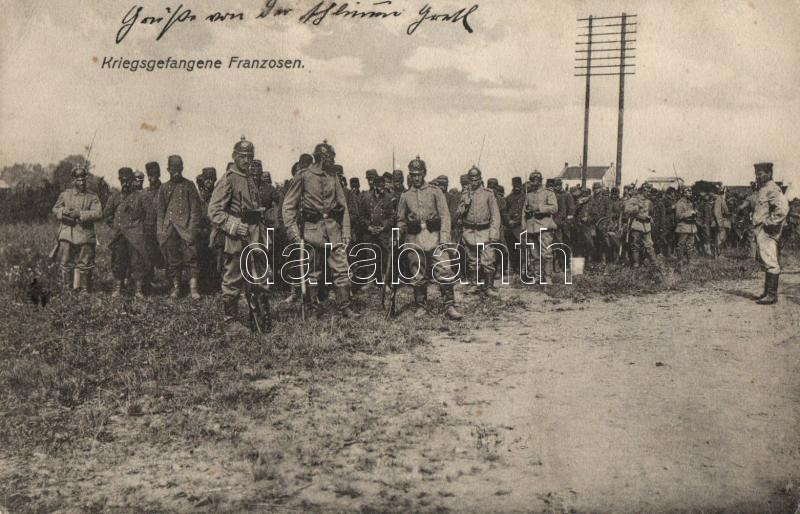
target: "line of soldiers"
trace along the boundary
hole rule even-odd
[[[358,178],[351,179],[349,188],[332,146],[325,142],[316,146],[312,155],[303,154],[292,167],[292,177],[280,191],[255,156],[254,144],[243,138],[234,145],[231,161],[218,182],[215,168],[204,168],[194,184],[182,176],[184,163],[178,154],[167,158],[168,181],[162,184],[158,162],[145,164],[149,188],[144,189],[145,174],[126,167],[119,169],[120,188],[102,208],[98,196],[86,190],[87,169],[78,166],[73,171],[73,187],[62,193],[52,211],[61,222],[53,255],[59,253],[64,287],[85,291],[91,288],[96,238],[94,223],[104,219],[112,226],[111,257],[115,296],[130,290],[138,297],[148,294],[158,268],[164,270],[176,298],[188,276],[190,298],[199,299],[201,289],[222,291],[225,320],[236,321],[240,294],[253,284],[243,276],[242,263],[252,258],[242,253],[253,243],[276,248],[274,263],[253,256],[253,268],[272,274],[296,252],[307,258],[309,287],[292,286],[287,302],[301,301],[311,309],[332,290],[341,316],[353,316],[351,283],[356,289],[370,282],[383,282],[396,265],[414,290],[415,316],[427,316],[427,284],[438,283],[447,318],[462,319],[456,308],[453,285],[459,278],[470,283],[469,293],[498,296],[494,284],[500,270],[509,267],[529,284],[529,261],[544,285],[569,265],[569,259],[554,259],[553,250],[559,248],[603,262],[626,259],[636,267],[645,259],[654,261],[657,250],[666,255],[677,254],[679,267],[687,263],[698,232],[703,233],[701,249],[717,254],[730,228],[730,210],[723,191],[694,202],[689,188],[663,194],[648,187],[625,186],[622,197],[595,184],[592,190],[565,190],[557,178],[544,185],[542,174],[534,170],[525,184],[519,176],[512,179],[512,190],[507,197],[495,178],[484,184],[481,170],[474,166],[460,178],[461,190],[448,189],[448,178],[443,175],[427,183],[427,164],[418,157],[409,162],[407,181],[401,169],[379,175],[374,169],[366,171],[368,190],[361,192]],[[774,182],[762,180],[762,164],[756,166],[758,190],[735,210],[752,209],[753,238],[770,277],[778,274],[777,255],[766,238],[783,209],[778,197],[761,198]],[[356,243],[373,245],[379,264],[352,269],[355,258],[351,250]],[[400,243],[419,249],[403,253],[400,262],[390,262],[393,228],[399,229]],[[766,298],[778,287],[771,277],[765,285]],[[765,219],[762,211],[765,200],[776,204]],[[266,289],[259,288],[255,294],[267,295]],[[708,218],[713,224],[697,221]]]

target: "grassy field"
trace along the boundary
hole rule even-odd
[[[426,344],[428,336],[436,332],[464,335],[506,310],[525,309],[516,286],[506,289],[499,302],[462,302],[466,320],[457,324],[435,314],[419,322],[403,312],[396,320],[385,321],[374,288],[356,297],[359,319],[334,322],[329,314],[300,323],[298,306],[277,305],[275,328],[269,335],[227,334],[221,322],[221,297],[206,296],[196,303],[187,298],[175,302],[158,295],[143,300],[110,297],[109,250],[101,244],[97,256],[96,295],[79,297],[58,291],[58,267],[47,259],[55,231],[54,224],[0,226],[0,278],[0,390],[0,457],[42,455],[67,459],[90,450],[114,437],[108,426],[110,418],[136,418],[144,413],[161,413],[166,421],[137,431],[130,441],[147,446],[186,444],[190,446],[201,441],[238,441],[243,428],[232,421],[243,415],[258,416],[287,406],[275,405],[269,391],[251,387],[253,383],[278,375],[310,377],[319,388],[349,375],[377,376],[366,358],[401,352]],[[634,271],[613,266],[576,278],[574,285],[545,288],[552,302],[580,302],[593,296],[612,301],[618,296],[688,288],[713,280],[753,277],[756,268],[745,258],[726,257],[716,261],[697,259],[690,269],[678,276],[668,265]],[[16,510],[47,510],[60,507],[87,508],[64,498],[15,498],[16,490],[32,478],[21,472],[0,484],[0,504]],[[35,278],[53,292],[46,308],[34,306],[27,299],[28,284]],[[411,300],[409,290],[398,296],[400,307]],[[107,228],[100,228],[100,241],[108,242]],[[435,310],[439,308],[437,292],[432,292]],[[197,408],[214,416],[196,416]],[[254,481],[263,472],[254,470]]]

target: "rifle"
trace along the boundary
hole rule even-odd
[[[390,304],[386,315],[386,319],[389,320],[393,318],[396,314],[396,299],[397,287],[399,284],[395,285],[394,282],[396,267],[396,263],[394,262],[395,256],[395,251],[399,242],[395,236],[394,230],[392,231],[391,242],[391,248],[390,257],[388,261],[389,273],[389,278],[388,287],[390,287]]]
[[[301,319],[305,322],[306,316],[306,306],[307,286],[305,280],[305,261],[304,257],[305,253],[304,228],[304,184],[302,176],[298,175],[296,179],[301,181],[300,207],[299,210],[299,221],[298,226],[300,242],[301,281],[300,287],[301,289]]]
[[[245,297],[251,317],[253,320],[255,330],[260,334],[271,331],[272,326],[272,322],[268,297],[262,294],[263,289],[260,285],[252,283],[248,280],[245,287]],[[254,258],[251,253],[247,258],[246,266],[250,277],[256,276]],[[267,260],[267,268],[269,265]]]

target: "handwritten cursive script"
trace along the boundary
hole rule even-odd
[[[367,23],[413,16],[413,21],[406,27],[406,34],[412,35],[422,26],[442,26],[446,23],[460,25],[468,33],[473,33],[470,17],[474,17],[479,8],[478,4],[447,12],[437,11],[434,7],[427,3],[415,13],[406,14],[406,9],[395,5],[393,0],[376,0],[363,6],[361,1],[357,0],[353,3],[322,0],[306,10],[279,4],[280,0],[266,0],[258,10],[248,14],[244,11],[203,13],[199,14],[181,4],[176,7],[168,6],[153,14],[145,11],[145,6],[136,4],[131,7],[123,17],[116,35],[116,43],[121,44],[136,26],[156,27],[156,41],[160,41],[173,28],[182,25],[190,25],[199,21],[227,24],[249,20],[273,20],[279,18],[289,18],[303,12],[296,19],[299,23],[310,26],[319,26],[332,20],[348,20]]]

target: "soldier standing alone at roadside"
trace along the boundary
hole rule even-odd
[[[757,303],[763,305],[770,305],[778,302],[778,290],[779,278],[781,271],[779,249],[779,241],[786,218],[789,212],[788,202],[780,188],[773,180],[773,163],[758,163],[754,165],[758,192],[757,199],[753,213],[753,224],[758,251],[759,260],[765,272],[764,293],[757,298]]]

